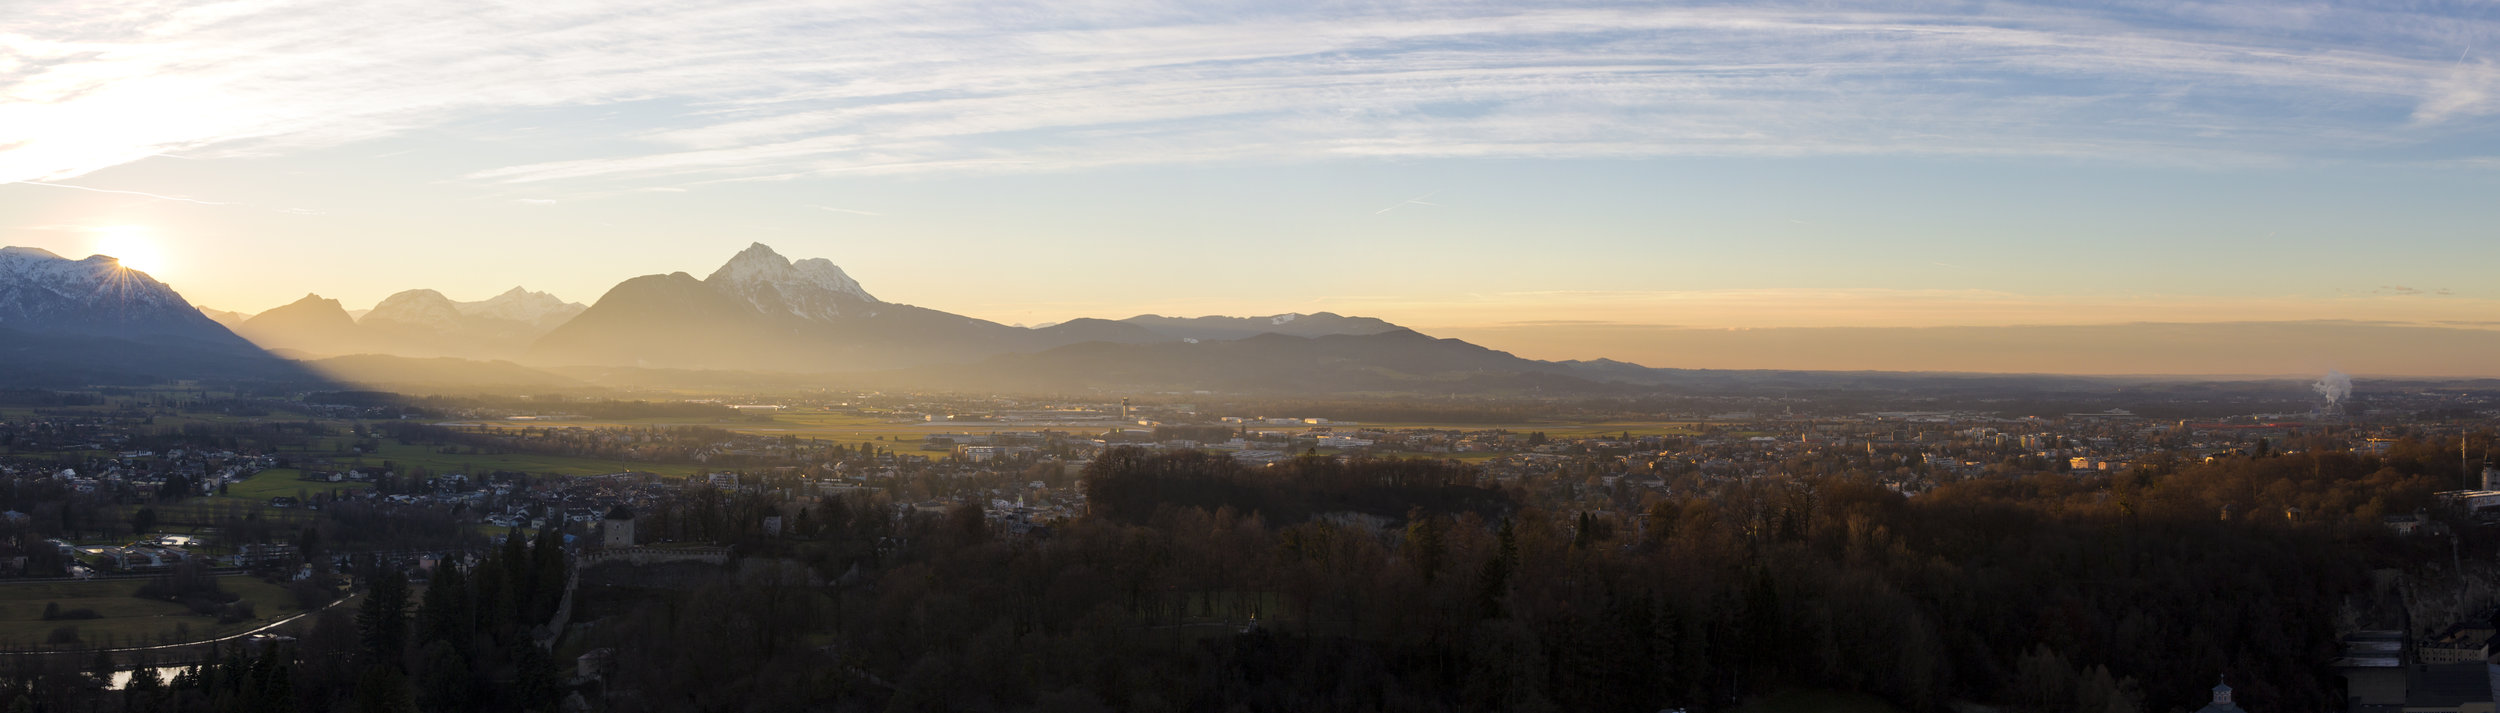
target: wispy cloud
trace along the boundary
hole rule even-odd
[[[563,132],[599,139],[535,152],[548,160],[473,170],[470,180],[493,182],[704,183],[847,174],[1031,171],[1177,162],[1321,160],[1352,157],[1612,157],[1678,155],[2029,155],[2195,163],[2250,163],[2414,147],[2486,133],[2500,111],[2500,68],[2461,54],[2500,31],[2492,19],[2398,7],[2222,2],[2121,4],[2098,9],[1992,4],[1976,15],[1930,5],[1805,3],[1698,6],[1597,2],[1554,4],[1399,2],[1328,4],[1125,2],[663,2],[450,4],[243,0],[172,6],[149,0],[96,0],[15,8],[0,23],[0,181],[59,180],[169,152],[193,158],[283,152],[454,125],[493,141],[499,124],[472,120],[552,109]],[[592,121],[562,111],[608,109]]]
[[[136,196],[150,199],[210,206],[221,206],[229,204],[223,202],[211,201],[186,197],[137,191],[106,189],[69,184],[32,181],[11,181],[7,185],[20,185],[43,186],[98,193]]]
[[[1375,214],[1385,214],[1406,206],[1438,207],[1440,204],[1429,202],[1425,200],[1438,193],[1428,193],[1408,199],[1375,211]]]

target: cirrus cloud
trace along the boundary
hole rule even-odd
[[[2400,152],[2478,136],[2500,109],[2500,71],[2459,52],[2498,30],[2490,20],[2396,7],[2222,2],[2101,6],[1989,5],[1984,15],[1931,4],[1357,3],[620,1],[496,3],[100,0],[16,9],[0,23],[0,181],[58,181],[155,155],[267,155],[448,127],[487,134],[513,129],[485,119],[555,109],[533,130],[596,138],[539,161],[464,169],[466,181],[648,185],[860,174],[1065,170],[1114,165],[1400,157],[1632,157],[1686,155],[2022,155],[2219,164]],[[605,110],[595,121],[563,111]]]

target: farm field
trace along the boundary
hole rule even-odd
[[[43,645],[57,628],[75,627],[82,647],[141,645],[159,643],[162,636],[193,640],[248,630],[295,612],[293,597],[281,587],[246,575],[220,577],[220,586],[250,603],[259,618],[220,626],[214,618],[192,614],[185,605],[133,596],[146,579],[23,582],[0,584],[0,646],[18,647]],[[47,621],[42,618],[47,604],[58,604],[61,611],[90,610],[100,615],[97,619]]]
[[[890,449],[899,456],[923,455],[917,450],[927,435],[939,433],[978,433],[1049,430],[1073,433],[1098,433],[1114,427],[1107,422],[1078,425],[989,422],[936,422],[904,421],[858,414],[801,412],[776,414],[769,417],[717,418],[661,418],[597,420],[507,421],[454,421],[443,425],[500,429],[555,428],[640,428],[678,426],[700,426],[759,436],[793,436],[849,445],[866,444]]]
[[[693,474],[700,469],[692,466],[524,453],[443,453],[429,445],[396,443],[385,439],[377,452],[358,455],[340,454],[332,446],[300,453],[307,456],[329,458],[342,467],[380,467],[386,460],[398,468],[422,467],[434,473],[481,473],[499,471],[573,476],[607,474],[628,471],[649,472],[680,477]],[[287,489],[277,495],[292,495],[293,488]],[[350,483],[334,483],[327,486],[346,486]],[[295,483],[292,475],[283,482]],[[320,484],[302,483],[307,486]]]
[[[1359,428],[1396,429],[1424,429],[1470,431],[1503,430],[1520,434],[1542,432],[1553,438],[1589,438],[1628,433],[1635,435],[1690,435],[1699,433],[1710,423],[1693,421],[1616,421],[1566,422],[1503,424],[1457,424],[1414,422],[1362,422]]]

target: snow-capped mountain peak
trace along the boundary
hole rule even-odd
[[[716,289],[743,299],[765,313],[786,313],[806,319],[826,319],[843,315],[845,303],[853,300],[874,304],[879,301],[830,261],[822,258],[812,258],[791,262],[763,243],[755,243],[735,256],[703,281]]]
[[[39,248],[0,247],[0,323],[18,327],[56,327],[84,331],[118,331],[150,325],[188,330],[212,329],[212,324],[172,289],[142,272],[123,267],[115,257],[96,255],[73,261]]]

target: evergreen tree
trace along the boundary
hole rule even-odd
[[[400,671],[407,638],[407,611],[409,603],[409,587],[405,575],[395,570],[389,570],[374,579],[366,594],[367,598],[359,612],[357,621],[362,651],[369,665],[386,667],[394,672]]]
[[[469,660],[449,640],[433,640],[420,651],[416,659],[415,690],[417,707],[424,711],[471,711],[475,698]]]
[[[1482,618],[1489,619],[1502,618],[1510,584],[1510,579],[1515,569],[1518,555],[1515,530],[1512,522],[1504,521],[1497,533],[1499,546],[1495,555],[1483,568],[1479,583],[1479,604]]]

